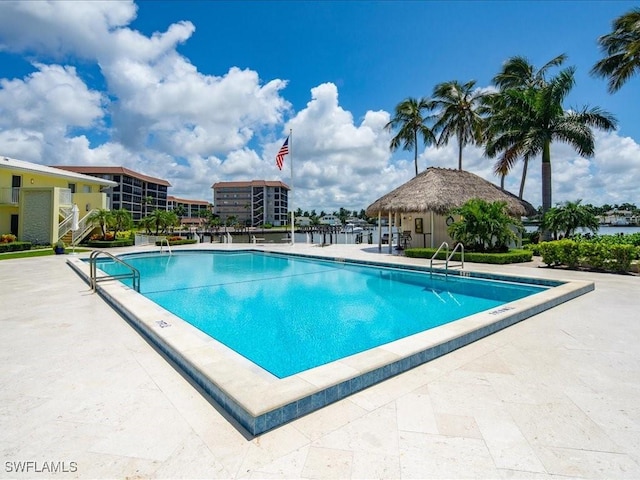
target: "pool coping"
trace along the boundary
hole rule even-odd
[[[97,285],[97,292],[171,360],[244,428],[252,435],[258,435],[419,365],[450,352],[553,307],[593,290],[594,282],[556,280],[491,274],[464,270],[462,276],[531,283],[553,287],[544,291],[491,310],[468,316],[456,321],[397,340],[345,358],[281,379],[271,375],[186,322],[120,282],[102,282]],[[423,271],[429,271],[429,267],[293,253],[282,253],[262,250],[258,248],[244,248],[242,251],[350,262],[354,263]],[[79,257],[72,257],[66,261],[85,281],[89,282],[89,264]],[[157,249],[149,252],[140,249],[139,253],[157,253]],[[454,270],[449,275],[460,275],[460,270]]]

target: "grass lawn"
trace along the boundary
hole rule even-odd
[[[0,255],[0,260],[4,260],[20,258],[40,257],[43,256],[56,255],[52,248],[44,248],[42,249],[37,249],[14,252],[2,253]],[[76,253],[91,251],[90,249],[82,248],[75,248]],[[65,254],[70,254],[73,250],[72,248],[65,249]]]

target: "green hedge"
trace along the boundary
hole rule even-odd
[[[32,246],[31,242],[25,242],[15,241],[17,242],[4,243],[0,243],[0,253],[7,252],[30,250]]]
[[[119,239],[117,240],[106,241],[100,240],[94,240],[88,241],[86,245],[89,247],[104,248],[121,247],[134,246],[134,240],[130,239]]]
[[[465,262],[476,263],[499,264],[504,264],[528,262],[532,260],[533,253],[528,250],[519,250],[513,249],[504,253],[491,253],[465,252],[464,256]],[[438,249],[430,248],[411,248],[405,250],[405,256],[413,258],[426,258],[431,259]],[[446,259],[446,252],[441,250],[436,258],[440,260]],[[451,259],[455,261],[461,261],[461,255],[457,251]]]
[[[631,262],[640,255],[640,248],[630,244],[613,244],[605,242],[579,241],[567,239],[557,241],[543,242],[539,244],[539,249],[542,260],[545,264],[552,267],[564,265],[570,268],[585,268],[599,270],[605,270],[617,272],[626,272],[630,270]]]
[[[169,243],[170,246],[178,245],[193,244],[197,243],[197,240],[193,239],[182,239],[180,240],[170,240]],[[155,245],[158,246],[166,245],[166,242],[155,241]]]

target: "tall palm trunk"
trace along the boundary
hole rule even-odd
[[[528,168],[528,158],[525,158],[523,162],[523,170],[522,174],[520,187],[519,192],[519,199],[522,200],[524,191],[525,184]]]
[[[416,177],[418,174],[418,165],[417,161],[418,155],[418,131],[416,128],[414,131],[414,155],[415,173]]]
[[[552,178],[551,166],[550,147],[550,140],[545,140],[543,147],[541,168],[542,182],[542,211],[543,215],[551,208],[552,200],[552,184],[551,186]],[[550,235],[548,231],[543,231],[542,234],[544,240],[550,240]]]
[[[463,145],[461,140],[459,140],[458,145],[458,155],[458,170],[462,171],[462,159]]]

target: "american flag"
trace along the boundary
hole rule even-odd
[[[286,156],[289,152],[289,148],[288,144],[289,138],[288,136],[287,138],[278,152],[276,156],[276,164],[281,171],[282,169],[284,160],[284,156]]]

